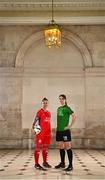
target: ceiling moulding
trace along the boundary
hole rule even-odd
[[[18,0],[0,0],[0,11],[6,10],[10,11],[8,10],[15,10],[13,11],[22,10],[30,10],[28,11],[34,10],[38,11],[42,10],[44,10],[42,11],[47,10],[47,11],[51,9],[51,1],[49,0],[20,0],[22,1]],[[66,10],[66,11],[73,10],[105,10],[105,0],[90,0],[92,1],[88,0],[55,0],[54,3],[54,9],[59,11]]]
[[[56,22],[60,24],[67,25],[101,25],[105,24],[105,16],[87,16],[81,17],[77,16],[79,17],[56,17]],[[49,17],[43,18],[45,17],[0,17],[0,25],[46,25],[48,23],[49,19]]]

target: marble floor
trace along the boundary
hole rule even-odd
[[[48,180],[52,179],[56,180],[75,179],[85,179],[96,179],[105,179],[105,151],[103,150],[80,150],[75,149],[73,150],[74,154],[74,164],[73,162],[74,169],[72,172],[66,173],[61,170],[57,170],[53,168],[59,161],[59,154],[58,150],[54,150],[52,149],[50,150],[49,151],[49,162],[52,166],[51,170],[46,171],[36,170],[34,167],[33,154],[33,150],[0,150],[0,180],[7,179],[21,179],[28,180],[26,179],[32,180],[30,179],[37,180],[41,180],[45,179]],[[42,158],[40,155],[40,165],[42,161]],[[66,164],[67,162],[67,156],[66,158]]]

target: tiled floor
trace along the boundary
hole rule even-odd
[[[74,179],[96,179],[105,179],[105,151],[103,150],[73,150],[74,154],[74,169],[72,172],[68,173],[63,172],[62,170],[58,170],[54,169],[54,167],[59,161],[59,154],[58,150],[50,150],[49,153],[49,161],[50,163],[53,167],[49,170],[45,172],[43,171],[35,170],[34,166],[32,165],[34,164],[33,157],[33,150],[1,150],[0,153],[0,180],[7,179],[27,179],[32,180],[30,179],[38,180],[47,179],[45,180],[53,179],[57,180]],[[40,163],[42,162],[42,158],[40,158]],[[67,162],[67,157],[66,159],[66,164]]]

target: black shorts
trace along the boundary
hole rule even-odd
[[[66,141],[71,141],[71,132],[68,128],[68,130],[61,131],[57,131],[56,134],[56,141],[59,141],[57,142],[61,141],[68,142]]]

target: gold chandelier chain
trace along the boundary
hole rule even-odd
[[[53,24],[54,20],[54,0],[52,0],[52,19],[51,21]]]

